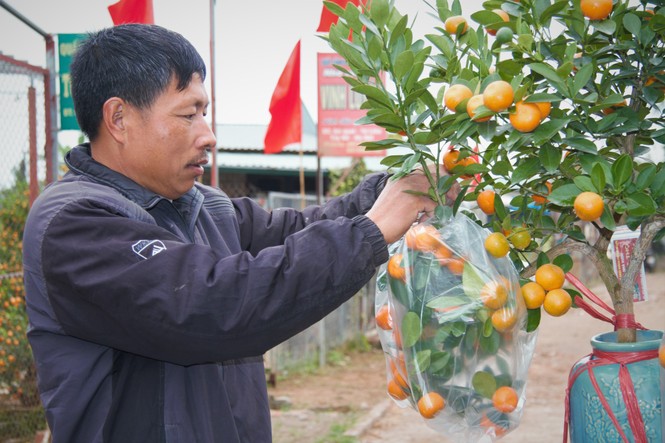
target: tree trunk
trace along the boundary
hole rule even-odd
[[[634,315],[633,298],[634,289],[632,285],[625,285],[617,287],[617,297],[613,297],[614,308],[617,315],[624,314]],[[620,343],[631,343],[636,342],[636,328],[619,328],[617,331],[617,341]]]

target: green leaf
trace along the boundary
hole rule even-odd
[[[413,65],[415,60],[415,56],[411,50],[405,50],[398,55],[395,61],[394,70],[394,74],[397,80],[401,80],[411,69]]]
[[[532,71],[537,73],[541,75],[551,82],[553,83],[560,84],[562,79],[552,67],[544,63],[533,63],[528,65],[528,66]]]
[[[424,69],[424,62],[415,60],[413,64],[411,69],[404,84],[404,88],[406,92],[411,91],[419,80],[422,73]]]
[[[508,212],[505,207],[503,203],[503,201],[499,193],[497,192],[494,196],[494,202],[495,212],[498,218],[500,219],[504,219],[508,217]]]
[[[476,267],[467,261],[464,266],[462,278],[462,283],[464,292],[468,297],[473,298],[479,299],[481,290],[485,283],[485,282],[480,271],[476,269]]]
[[[646,192],[638,192],[626,196],[627,208],[628,215],[639,217],[648,216],[654,214],[657,210],[657,206],[654,200]]]
[[[365,28],[364,32],[367,34],[372,34],[377,37],[381,37],[381,32],[370,18],[363,14],[359,14],[358,10],[351,5],[347,5],[351,12],[346,12],[345,17],[352,16],[355,21],[347,18],[351,24],[355,34],[356,33],[359,34],[362,28]]]
[[[403,155],[391,155],[383,158],[380,163],[385,166],[389,168],[396,167],[400,167],[404,160],[405,160],[405,156]]]
[[[453,322],[451,332],[453,336],[458,337],[463,337],[466,332],[466,323],[462,321],[458,321],[454,323]]]
[[[631,157],[627,154],[623,154],[616,160],[612,166],[613,185],[615,189],[619,190],[623,189],[624,185],[629,181],[632,176],[633,168],[633,161]]]
[[[578,176],[573,179],[573,180],[575,184],[581,191],[598,192],[596,188],[593,184],[591,178],[587,176]]]
[[[591,180],[595,188],[597,193],[601,193],[604,191],[606,183],[606,178],[604,170],[601,164],[598,163],[593,166],[591,173]]]
[[[369,38],[372,36],[368,34],[368,42],[367,55],[373,65],[380,66],[380,59],[382,54],[383,48],[381,39],[377,38]]]
[[[528,159],[517,166],[511,177],[511,183],[518,183],[522,181],[532,177],[539,173],[541,168],[540,160],[534,157]]]
[[[657,169],[655,165],[651,164],[647,164],[639,170],[635,182],[635,184],[638,190],[644,190],[650,186],[656,177],[656,173]]]
[[[352,28],[355,33],[360,34],[363,26],[365,26],[368,31],[376,35],[380,35],[379,31],[374,24],[368,17],[361,13],[359,9],[349,2],[346,5],[343,17],[349,27]],[[348,36],[344,38],[348,40]]]
[[[469,303],[470,299],[466,297],[459,295],[447,295],[443,296],[437,297],[429,301],[426,306],[432,309],[439,309],[444,310],[457,307],[463,306]]]
[[[550,140],[564,128],[568,126],[571,120],[570,118],[565,118],[561,119],[551,119],[540,125],[533,133],[533,143],[536,145],[540,145]]]
[[[408,16],[404,15],[396,22],[392,26],[390,32],[391,32],[390,39],[387,46],[393,46],[399,38],[402,38],[408,24]]]
[[[551,2],[550,0],[533,0],[533,10],[534,18],[540,23],[545,23],[542,21],[542,16],[545,12],[550,6]]]
[[[385,113],[377,115],[372,115],[371,120],[378,125],[385,127],[401,128],[405,125],[403,121],[398,115],[391,113]]]
[[[325,8],[329,10],[331,12],[336,16],[342,16],[344,12],[344,8],[343,8],[336,3],[332,1],[323,1]]]
[[[422,373],[428,370],[430,366],[431,362],[431,350],[428,349],[417,352],[416,355],[415,364],[415,368],[418,373]]]
[[[549,258],[544,252],[540,252],[538,256],[536,264],[537,264],[537,267],[539,267],[545,264],[551,263],[550,262]]]
[[[550,144],[546,144],[541,147],[539,154],[539,158],[543,166],[547,172],[553,172],[559,169],[559,167],[561,160],[561,150],[555,147]]]
[[[393,109],[394,105],[387,93],[377,87],[367,84],[362,85],[354,87],[351,89],[356,92],[374,100],[380,103],[389,109]]]
[[[579,188],[574,184],[567,184],[560,186],[553,190],[548,197],[549,200],[555,204],[562,206],[572,206],[576,197],[581,192]]]
[[[616,229],[616,223],[613,216],[611,211],[607,204],[606,206],[605,204],[603,212],[600,218],[601,223],[603,224],[605,228],[611,231],[617,230]]]
[[[623,17],[623,25],[626,30],[639,39],[641,32],[641,22],[640,18],[636,15],[632,13],[626,13]]]
[[[480,340],[480,347],[483,352],[488,355],[494,355],[498,353],[499,347],[501,343],[501,337],[499,333],[492,327],[492,332],[490,336],[481,335]],[[492,321],[489,318],[488,321]]]
[[[496,378],[491,373],[483,371],[478,371],[473,375],[472,380],[472,385],[474,390],[481,396],[487,398],[491,398],[497,388]]]
[[[512,169],[512,166],[510,162],[506,160],[500,160],[495,163],[492,167],[491,172],[494,174],[502,176],[507,175],[509,174]]]
[[[401,145],[401,142],[391,139],[382,140],[375,142],[364,142],[360,143],[360,146],[364,146],[367,150],[380,150],[391,149]]]
[[[402,281],[391,278],[389,278],[389,284],[391,293],[402,305],[407,306],[409,301],[409,291],[405,284]]]
[[[453,212],[456,213],[463,202],[464,200],[464,193],[465,195],[469,187],[468,185],[462,187],[453,205]]]
[[[491,320],[491,317],[488,317],[485,321],[483,325],[483,327],[482,336],[487,338],[491,336],[495,331],[494,327]]]
[[[572,270],[574,263],[570,255],[566,254],[563,254],[558,256],[553,259],[552,263],[560,267],[565,271],[563,272],[568,272]]]
[[[584,65],[578,72],[575,76],[573,84],[575,89],[571,92],[573,96],[577,95],[580,90],[585,87],[592,77],[594,73],[595,67],[592,63]]]
[[[527,309],[527,319],[526,332],[534,332],[538,327],[540,323],[541,317],[541,311],[540,307],[535,309]]]
[[[561,100],[559,96],[551,94],[543,93],[536,93],[531,95],[524,100],[525,103],[529,103],[550,102],[557,102]]]
[[[389,22],[390,10],[389,4],[387,0],[372,0],[372,4],[369,11],[372,21],[374,21],[379,29]]]
[[[539,22],[545,27],[549,27],[549,22],[554,15],[569,7],[569,3],[565,1],[555,1],[553,4],[545,9],[540,16]]]
[[[439,372],[445,368],[451,360],[451,353],[444,351],[437,352],[432,352],[431,355],[430,370],[433,374]]]
[[[422,327],[420,318],[417,313],[410,311],[405,314],[402,320],[402,342],[404,347],[410,347],[414,345],[418,340],[422,332]]]
[[[583,137],[571,137],[565,138],[560,143],[565,144],[581,152],[593,154],[597,154],[597,147],[595,143]]]
[[[613,20],[609,20],[597,21],[591,21],[591,25],[597,30],[604,34],[609,35],[613,35],[616,30],[616,24]]]
[[[652,194],[653,198],[657,199],[665,195],[665,168],[662,168],[656,175],[650,187]]]
[[[625,104],[625,100],[622,94],[613,93],[598,103],[597,107],[600,109],[611,107],[617,105],[621,105]]]
[[[452,57],[454,52],[454,44],[449,37],[433,34],[427,34],[426,37],[429,40],[434,44],[436,48],[440,50],[443,55],[448,59]]]

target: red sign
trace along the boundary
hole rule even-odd
[[[344,59],[336,53],[318,53],[318,144],[319,156],[385,156],[385,150],[377,151],[366,151],[359,143],[386,139],[386,130],[376,125],[361,125],[354,123],[366,115],[366,111],[359,108],[365,100],[364,96],[351,90],[349,85],[342,79],[342,73],[334,65],[348,66]]]

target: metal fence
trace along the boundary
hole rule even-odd
[[[48,93],[49,75],[46,69],[21,61],[0,53],[0,141],[0,190],[12,185],[17,171],[25,166],[32,199],[38,194],[39,184],[45,180],[47,175],[46,158],[38,154],[41,146],[45,151],[50,149],[49,131],[50,121],[47,99]]]
[[[31,65],[0,53],[0,149],[0,212],[2,216],[0,224],[0,241],[2,248],[0,259],[0,442],[34,442],[37,432],[46,428],[46,422],[36,390],[36,380],[31,352],[25,336],[27,321],[25,311],[22,275],[20,233],[27,212],[28,200],[32,201],[38,195],[40,183],[45,183],[47,175],[45,157],[38,154],[39,149],[49,145],[47,101],[49,76],[45,69]]]
[[[374,281],[370,281],[359,293],[319,322],[269,351],[266,357],[266,363],[272,375],[278,374],[293,368],[304,367],[312,364],[322,366],[326,364],[327,355],[329,351],[359,337],[374,325],[373,319]],[[316,196],[274,192],[270,192],[267,199],[269,208],[285,207],[300,208],[304,205],[316,204]]]

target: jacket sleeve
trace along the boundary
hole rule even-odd
[[[367,213],[384,187],[389,175],[382,173],[375,173],[367,176],[352,192],[332,199],[321,206],[310,206],[300,211],[290,208],[277,208],[268,213],[250,198],[233,199],[240,228],[240,234],[241,248],[255,254],[267,247],[281,245],[288,236],[319,220],[330,220],[340,217],[352,218],[358,215],[363,215]]]
[[[358,291],[372,276],[376,267],[387,259],[387,247],[377,226],[363,215],[333,218],[341,213],[351,215],[362,212],[365,207],[352,200],[338,202],[316,213],[321,222],[308,224],[297,232],[286,236],[286,232],[297,229],[298,222],[284,232],[285,240],[278,246],[262,248],[258,253],[243,252],[223,255],[208,246],[183,242],[168,231],[156,225],[124,216],[115,207],[88,200],[76,200],[67,204],[43,222],[46,227],[39,247],[48,304],[65,333],[78,338],[147,357],[185,365],[234,359],[261,354],[322,318]],[[145,245],[153,245],[146,253]]]

